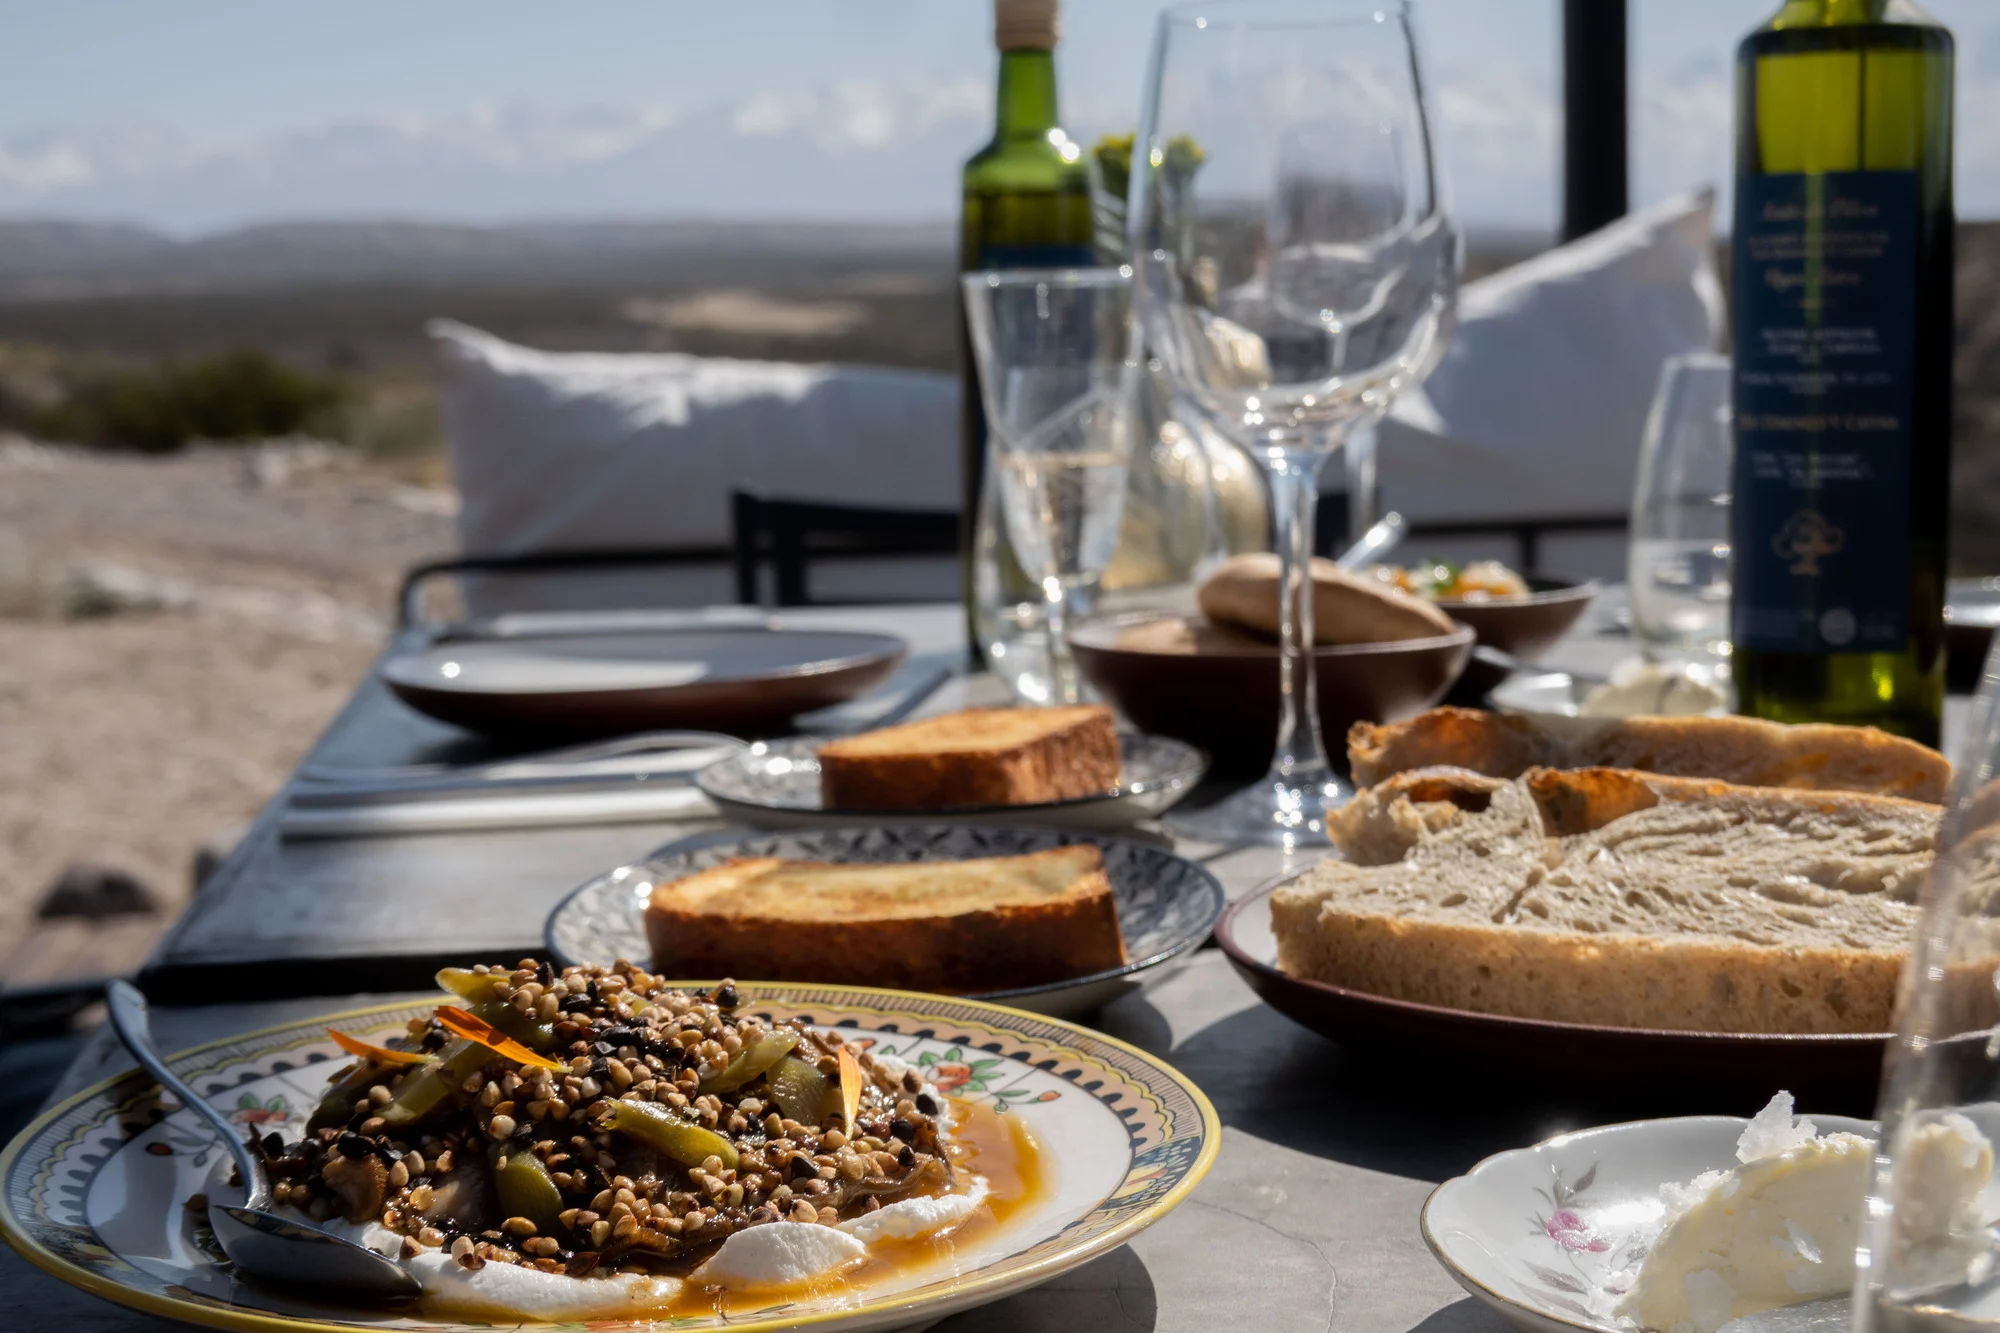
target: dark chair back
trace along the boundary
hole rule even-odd
[[[932,557],[956,553],[959,548],[959,517],[951,512],[876,508],[780,499],[739,491],[732,494],[733,554],[739,602],[760,603],[760,569],[767,560],[773,569],[771,606],[786,607],[834,604],[828,599],[814,599],[808,585],[808,565],[824,560]]]

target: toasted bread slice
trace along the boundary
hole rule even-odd
[[[1931,863],[1941,810],[1928,803],[1862,794],[1756,788],[1624,770],[1538,770],[1509,781],[1449,769],[1403,774],[1363,791],[1340,815],[1336,832],[1351,859],[1327,861],[1271,898],[1280,967],[1296,975],[1400,999],[1482,1012],[1601,1025],[1704,1031],[1827,1033],[1888,1031],[1900,972],[1917,918],[1916,893]]]
[[[822,799],[826,809],[897,810],[1036,804],[1108,792],[1117,787],[1122,763],[1112,711],[1099,705],[1069,707],[972,709],[831,741],[819,749]]]
[[[655,971],[692,980],[724,977],[844,983],[964,994],[1044,984],[1120,967],[1127,961],[1113,894],[1098,849],[1084,844],[1011,857],[896,864],[807,862],[745,857],[653,889],[645,915]]]
[[[1542,719],[1450,707],[1433,709],[1403,723],[1355,723],[1346,740],[1355,785],[1367,787],[1402,771],[1452,766],[1493,777],[1514,778],[1531,768],[1615,767],[1676,776],[1716,779],[1738,785],[1806,790],[1842,790],[1942,803],[1950,781],[1950,765],[1936,750],[1873,728],[1817,724],[1790,725],[1739,717],[1635,717],[1619,719]]]

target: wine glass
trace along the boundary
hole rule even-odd
[[[1297,844],[1323,831],[1325,813],[1351,794],[1329,766],[1320,736],[1312,653],[1312,602],[1305,590],[1320,467],[1356,433],[1379,420],[1403,388],[1429,371],[1450,333],[1462,260],[1462,241],[1448,213],[1409,5],[1335,0],[1217,0],[1167,9],[1157,23],[1128,204],[1135,298],[1146,337],[1184,397],[1261,466],[1269,483],[1281,572],[1280,717],[1276,754],[1267,778],[1207,809],[1174,819],[1176,833],[1213,840]]]
[[[1859,1333],[1931,1327],[1957,1329],[1990,1325],[2000,1317],[2000,1232],[1994,1226],[1996,1185],[1987,1177],[1993,1145],[2000,1145],[2000,644],[1995,644],[1956,755],[1955,776],[1938,835],[1935,863],[1920,890],[1920,915],[1895,1006],[1898,1031],[1889,1047],[1878,1110],[1881,1126],[1874,1178],[1857,1253],[1853,1329]]]
[[[1019,269],[971,273],[962,277],[969,331],[993,453],[1002,517],[1023,570],[1044,593],[1048,697],[1034,702],[1076,703],[1083,692],[1065,635],[1072,608],[1093,594],[1111,560],[1122,516],[1131,448],[1133,403],[1141,368],[1131,316],[1131,269]]]
[[[1627,583],[1634,633],[1644,657],[1710,680],[1726,674],[1729,654],[1730,526],[1733,444],[1731,425],[1731,361],[1723,355],[1699,353],[1670,358],[1665,365],[1642,439],[1630,524]]]

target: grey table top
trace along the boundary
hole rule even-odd
[[[146,968],[141,983],[158,1002],[199,1004],[224,985],[267,995],[417,988],[444,962],[471,957],[516,959],[541,947],[544,918],[562,897],[586,880],[681,838],[726,827],[712,818],[560,828],[335,839],[288,839],[278,833],[281,792],[167,935]],[[911,641],[911,658],[871,700],[805,720],[815,730],[859,723],[942,664],[963,663],[962,613],[954,606],[786,611],[779,621],[799,627],[889,628]],[[371,677],[315,745],[310,760],[379,763],[466,745],[464,734],[408,709]],[[1208,861],[1233,894],[1247,890],[1283,868],[1284,861],[1269,849],[1196,847],[1184,851]],[[996,679],[960,674],[932,693],[918,715],[1006,700]]]
[[[1568,1128],[1668,1109],[1595,1100],[1585,1073],[1570,1087],[1473,1085],[1415,1051],[1393,1065],[1340,1049],[1262,1006],[1217,950],[1204,950],[1099,1013],[1096,1026],[1171,1060],[1210,1093],[1225,1124],[1222,1151],[1212,1173],[1182,1207],[1126,1247],[1046,1286],[938,1325],[954,1332],[1023,1327],[1055,1333],[1213,1329],[1231,1323],[1264,1329],[1352,1329],[1360,1333],[1497,1333],[1505,1325],[1455,1287],[1421,1243],[1415,1218],[1429,1187],[1490,1153]],[[157,953],[148,978],[158,993],[155,1030],[169,1049],[377,998],[363,993],[419,985],[441,936],[456,954],[512,956],[538,944],[545,911],[576,882],[710,824],[689,823],[301,842],[276,837],[273,805]],[[0,1306],[16,1316],[10,1326],[136,1332],[173,1326],[85,1296],[0,1251]],[[323,755],[449,743],[449,736],[367,684],[314,752]],[[950,607],[797,614],[792,623],[890,624],[911,638],[916,655],[956,652],[959,620]],[[1275,850],[1182,847],[1211,864],[1234,897],[1285,867]],[[1600,671],[1630,649],[1626,642],[1583,631],[1557,657],[1569,669]],[[100,1033],[68,1074],[65,1094],[126,1067],[121,1053]],[[956,679],[929,702],[932,711],[992,700],[992,681]],[[225,994],[274,996],[308,991],[319,997],[172,1008]]]

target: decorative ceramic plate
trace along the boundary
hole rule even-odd
[[[1100,848],[1130,961],[1122,967],[1062,982],[981,994],[978,998],[1011,1004],[1044,1014],[1073,1015],[1091,1011],[1138,983],[1139,975],[1191,950],[1207,938],[1226,904],[1223,888],[1210,871],[1161,847],[1133,840],[1038,830],[965,825],[902,825],[745,835],[738,831],[704,835],[673,843],[642,862],[619,868],[590,880],[563,900],[547,920],[544,942],[558,966],[608,964],[619,958],[642,960],[651,956],[642,915],[653,885],[704,870],[739,856],[841,862],[919,862],[1020,855],[1083,842]]]
[[[720,759],[700,772],[696,783],[727,817],[760,828],[816,827],[872,821],[908,822],[911,818],[947,818],[955,822],[1024,823],[1066,827],[1111,828],[1161,813],[1194,788],[1207,770],[1207,758],[1199,749],[1180,741],[1121,730],[1122,771],[1119,786],[1111,791],[1065,800],[1028,805],[958,807],[917,812],[828,809],[821,804],[818,754],[820,739],[798,738],[762,742]]]
[[[1625,1028],[1521,1018],[1421,1004],[1298,977],[1279,970],[1270,912],[1270,894],[1303,871],[1277,878],[1232,904],[1215,927],[1218,944],[1257,994],[1285,1016],[1336,1041],[1401,1056],[1413,1052],[1513,1078],[1539,1077],[1561,1082],[1586,1069],[1599,1090],[1652,1091],[1664,1086],[1757,1106],[1779,1090],[1791,1090],[1802,1104],[1866,1111],[1874,1105],[1889,1035],[1721,1033]]]
[[[447,640],[390,654],[377,669],[382,680],[404,703],[439,719],[478,731],[594,735],[689,727],[729,731],[774,726],[798,714],[855,698],[887,680],[908,650],[903,639],[883,634],[725,627]]]
[[[954,1252],[856,1292],[711,1316],[589,1322],[588,1331],[727,1328],[737,1333],[819,1326],[856,1330],[918,1326],[1047,1280],[1116,1247],[1172,1209],[1205,1174],[1219,1146],[1219,1121],[1204,1094],[1177,1072],[1136,1048],[1075,1026],[979,1002],[844,987],[743,986],[744,1010],[840,1028],[847,1038],[916,1063],[948,1094],[1016,1115],[1040,1147],[1042,1184],[997,1227],[955,1247]],[[231,1198],[226,1154],[201,1122],[137,1072],[82,1093],[34,1122],[0,1156],[0,1234],[29,1260],[67,1282],[121,1304],[188,1323],[269,1333],[365,1330],[483,1331],[491,1325],[409,1310],[337,1306],[238,1279],[183,1203],[196,1192]],[[431,1013],[435,1000],[332,1015],[206,1045],[173,1057],[176,1068],[247,1127],[295,1135],[344,1057],[326,1036],[329,1023],[358,1036],[399,1032],[407,1019]],[[537,1326],[585,1333],[582,1323]]]
[[[1614,1323],[1608,1311],[1619,1293],[1606,1281],[1640,1260],[1665,1211],[1657,1191],[1665,1183],[1685,1184],[1704,1171],[1734,1167],[1736,1143],[1748,1122],[1742,1117],[1700,1116],[1641,1121],[1578,1131],[1487,1158],[1465,1175],[1442,1182],[1430,1195],[1421,1213],[1421,1231],[1432,1253],[1462,1287],[1526,1333],[1631,1333]],[[1808,1113],[1821,1134],[1843,1131],[1875,1136],[1875,1122]]]

